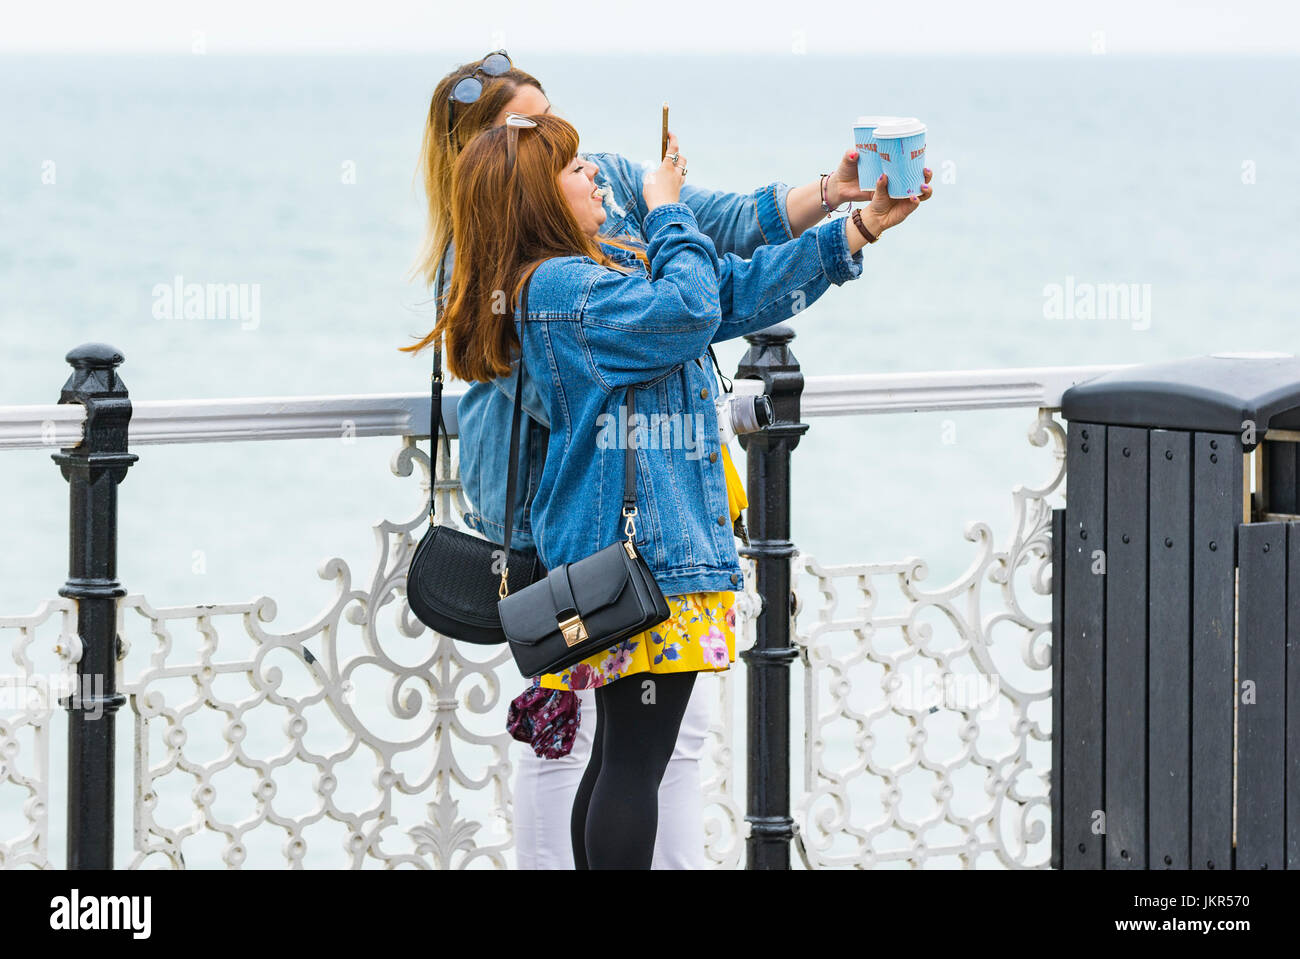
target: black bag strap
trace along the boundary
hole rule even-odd
[[[430,494],[429,523],[433,526],[436,500],[438,438],[440,429],[448,443],[450,442],[443,420],[441,399],[443,382],[441,357],[442,347],[441,332],[434,342],[434,359],[431,386],[431,419],[430,438],[431,442],[430,461]],[[446,255],[450,245],[450,239],[444,243],[439,264],[435,292],[435,326],[441,317]]]
[[[528,310],[528,290],[531,280],[531,274],[525,281],[521,293],[520,349],[515,384],[515,394],[511,428],[506,496],[506,509],[503,551],[504,556],[498,597],[503,599],[508,595],[507,576],[514,511],[521,412],[522,408],[522,376],[524,368],[524,341]],[[637,514],[635,470],[635,451],[632,444],[633,419],[635,411],[635,386],[626,387],[625,400],[628,410],[628,433],[625,437],[624,490],[622,514],[626,519],[624,531],[630,545],[635,538],[635,518]]]

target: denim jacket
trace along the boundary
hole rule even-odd
[[[463,517],[465,524],[500,544],[504,539],[506,470],[515,378],[513,371],[493,381],[471,383],[458,404],[460,481],[471,508]],[[793,238],[785,210],[788,185],[776,181],[748,194],[723,193],[683,183],[680,198],[693,212],[698,228],[712,240],[717,251],[748,257],[760,246],[782,243]],[[524,427],[521,431],[519,471],[512,535],[512,546],[535,546],[531,528],[531,504],[541,477],[548,441],[549,416],[526,367],[523,380]],[[599,167],[595,180],[603,196],[606,218],[600,232],[607,237],[628,234],[644,240],[642,225],[647,212],[642,194],[644,169],[616,153],[593,153],[585,156]],[[443,265],[444,275],[449,275],[455,251],[449,250]],[[787,295],[790,289],[781,289],[776,295]]]
[[[621,513],[627,416],[624,389],[633,385],[637,414],[631,423],[636,466],[637,510],[635,540],[664,595],[735,589],[742,578],[731,526],[715,406],[717,382],[712,366],[700,361],[711,343],[744,335],[793,316],[829,288],[861,275],[862,253],[850,256],[843,220],[827,222],[781,245],[759,247],[748,261],[730,253],[719,256],[686,204],[669,202],[644,217],[649,273],[631,256],[621,260],[632,268],[626,274],[583,256],[557,257],[540,264],[529,283],[527,323],[515,314],[528,374],[533,380],[550,424],[546,460],[531,506],[532,528],[540,559],[547,568],[586,557],[625,535]],[[774,289],[787,287],[790,295],[773,299]]]

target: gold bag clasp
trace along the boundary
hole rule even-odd
[[[567,646],[571,647],[588,638],[588,633],[580,617],[576,614],[566,619],[558,622]]]

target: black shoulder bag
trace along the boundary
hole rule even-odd
[[[429,526],[416,548],[408,569],[406,590],[410,610],[423,624],[441,634],[473,644],[489,645],[507,642],[498,613],[498,586],[492,574],[499,546],[486,539],[448,526],[437,526],[434,521],[439,430],[447,438],[442,412],[441,340],[436,341],[432,382],[430,477],[431,481]],[[509,558],[501,576],[509,572],[509,587],[521,590],[547,574],[534,548],[510,550],[510,527],[513,519],[514,469],[512,465],[504,554]],[[521,352],[516,382],[515,413],[512,426],[511,457],[517,457],[521,378],[524,364]],[[437,309],[441,308],[442,276],[440,271],[436,297]]]
[[[612,544],[584,558],[557,566],[541,580],[521,588],[503,569],[498,589],[501,625],[521,674],[527,678],[563,669],[668,619],[671,610],[642,555],[635,547],[636,488],[635,453],[631,440],[635,406],[634,386],[626,388],[629,432],[625,438],[623,515],[626,540]],[[524,337],[521,329],[521,350],[512,421],[505,527],[505,550],[509,551],[514,506],[521,407],[522,346]],[[522,293],[522,316],[527,319],[527,282]]]

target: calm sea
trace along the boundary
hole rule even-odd
[[[1292,350],[1300,282],[1297,60],[1099,56],[1074,58],[543,57],[522,64],[542,79],[557,110],[577,125],[585,146],[647,160],[657,148],[659,104],[666,98],[696,185],[746,192],[777,178],[796,185],[816,178],[850,145],[852,119],[862,112],[915,115],[927,121],[936,198],[867,253],[863,278],[831,292],[795,320],[794,349],[807,375],[1153,361],[1223,350]],[[406,277],[422,233],[422,195],[413,173],[430,92],[453,61],[447,56],[211,57],[0,57],[0,406],[54,402],[69,371],[63,354],[86,340],[108,341],[127,356],[121,373],[135,400],[424,391],[430,359],[397,352],[431,324],[425,291]],[[371,568],[374,523],[414,516],[419,489],[387,466],[397,440],[144,447],[121,489],[119,578],[156,605],[277,599],[276,631],[290,631],[332,604],[333,588],[315,575],[321,561],[338,555],[361,577]],[[934,586],[960,573],[976,555],[961,530],[973,518],[1009,533],[1012,486],[1046,479],[1053,459],[1026,441],[1032,410],[972,414],[816,419],[795,452],[793,537],[799,547],[831,563],[924,556]],[[6,453],[0,475],[0,613],[27,613],[67,578],[67,487],[46,451]],[[258,285],[259,321],[156,319],[153,289],[183,282]],[[1046,291],[1058,284],[1131,284],[1139,303],[1128,316],[1054,318]],[[725,368],[735,368],[743,341],[719,349]]]

